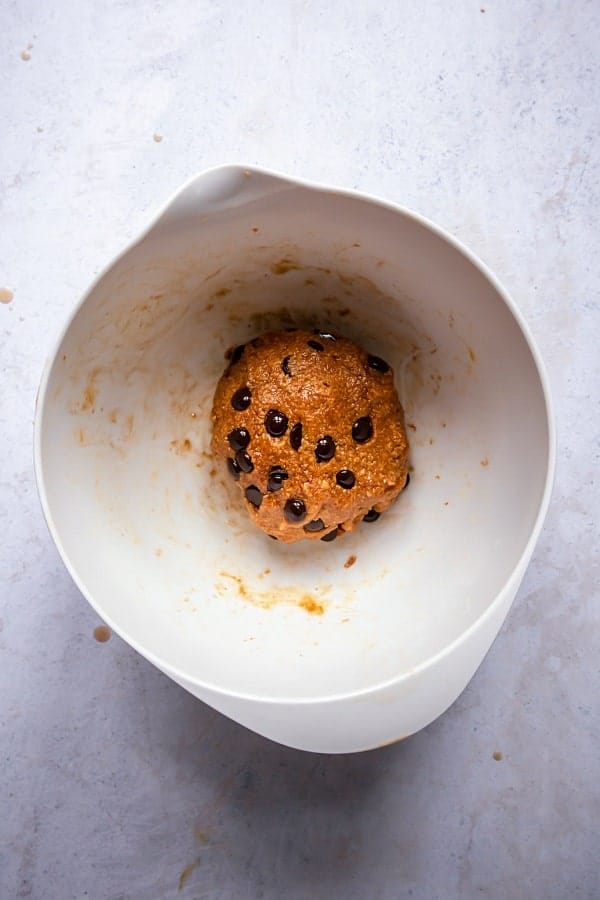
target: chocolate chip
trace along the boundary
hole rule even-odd
[[[263,499],[263,495],[258,487],[254,485],[251,485],[246,488],[245,492],[245,496],[249,503],[251,503],[255,508],[259,508],[261,504]]]
[[[240,450],[236,453],[235,460],[241,471],[247,474],[253,471],[254,467],[253,463],[249,454],[243,450]]]
[[[284,330],[289,333],[290,333],[298,331],[299,330],[295,327],[289,327]]]
[[[315,350],[320,352],[324,351],[324,346],[319,342],[315,340],[308,340],[307,342],[308,346]]]
[[[339,533],[339,529],[337,527],[333,530],[319,539],[326,542],[331,542],[336,539]]]
[[[243,450],[247,447],[250,441],[250,433],[246,428],[240,427],[241,428],[236,428],[231,431],[228,436],[228,441],[231,448],[235,451]]]
[[[409,486],[411,475],[410,477],[410,472],[407,472],[407,476],[406,479],[403,490],[404,489]]]
[[[236,364],[241,358],[243,354],[245,349],[245,345],[239,345],[234,348],[231,356],[230,363],[232,365]]]
[[[369,367],[373,369],[382,373],[386,373],[390,368],[387,362],[379,357],[373,355],[369,355],[367,361]]]
[[[381,515],[378,511],[372,508],[363,516],[363,521],[369,523],[376,521]]]
[[[326,435],[318,439],[315,449],[315,455],[318,462],[326,462],[330,460],[334,457],[336,450],[336,445],[334,440],[330,435]]]
[[[267,412],[264,421],[265,427],[269,435],[273,437],[280,437],[284,435],[288,426],[288,420],[287,416],[278,410],[272,409]]]
[[[368,416],[357,418],[352,427],[352,438],[358,443],[365,443],[373,436],[373,426],[371,418]]]
[[[322,331],[315,329],[314,333],[319,335],[323,340],[329,340],[335,342],[337,339],[335,335],[331,333]]]
[[[276,541],[278,540],[278,538],[277,536],[272,534],[268,534],[268,537]]]
[[[252,393],[248,386],[243,386],[236,391],[232,397],[231,402],[232,407],[238,411],[246,410],[250,406]]]
[[[292,428],[290,432],[290,444],[293,450],[298,451],[301,445],[302,441],[302,432],[303,430],[302,423],[296,423]]]
[[[292,377],[291,376],[291,371],[289,367],[289,364],[290,356],[286,356],[282,361],[281,366],[282,370],[286,376]]]
[[[306,517],[306,507],[303,500],[296,498],[290,498],[285,502],[284,513],[285,519],[290,523],[299,523]]]
[[[229,472],[234,479],[238,481],[240,474],[241,470],[236,460],[231,458],[227,458],[227,467]]]
[[[268,491],[273,492],[280,490],[283,485],[283,482],[288,479],[289,475],[286,469],[279,465],[275,465],[270,468],[268,475],[267,487]]]
[[[351,470],[347,469],[343,469],[338,471],[336,475],[336,481],[339,486],[346,489],[351,489],[355,484],[355,475]]]
[[[304,531],[310,533],[318,532],[324,529],[325,525],[322,519],[318,518],[319,519],[313,520],[304,526]]]

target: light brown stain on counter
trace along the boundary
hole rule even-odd
[[[186,866],[181,873],[179,879],[178,888],[178,892],[181,892],[185,886],[189,878],[199,863],[197,861]]]

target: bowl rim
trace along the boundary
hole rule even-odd
[[[459,239],[426,217],[407,207],[366,192],[313,181],[261,166],[227,163],[202,170],[189,178],[172,193],[168,199],[156,208],[147,225],[99,271],[68,315],[45,361],[35,400],[33,439],[34,470],[38,493],[46,524],[63,562],[74,583],[100,618],[119,636],[141,655],[175,680],[224,698],[276,706],[305,706],[357,700],[379,693],[409,680],[440,664],[456,652],[493,617],[511,589],[517,590],[540,535],[549,506],[555,478],[557,437],[555,417],[548,378],[543,360],[531,331],[516,303],[489,267]],[[548,444],[544,488],[535,519],[521,553],[504,583],[484,611],[459,635],[439,650],[408,670],[364,688],[318,696],[280,697],[234,690],[191,676],[146,648],[106,615],[85,584],[71,561],[57,529],[47,495],[41,444],[42,423],[50,375],[62,344],[74,320],[100,282],[118,262],[147,237],[163,216],[194,183],[218,173],[224,175],[228,172],[232,175],[259,175],[316,193],[336,195],[362,201],[398,214],[413,221],[442,239],[464,257],[486,278],[509,310],[525,339],[534,362],[544,399]]]

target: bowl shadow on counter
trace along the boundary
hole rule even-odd
[[[189,785],[189,826],[196,840],[197,854],[180,873],[184,883],[189,879],[192,896],[195,877],[210,881],[229,871],[232,884],[247,883],[256,896],[262,896],[262,888],[268,886],[269,896],[285,896],[286,886],[294,885],[293,896],[342,896],[357,871],[364,872],[382,863],[382,855],[390,852],[390,827],[400,840],[394,843],[395,866],[410,881],[419,867],[419,852],[410,823],[400,829],[385,815],[386,799],[391,790],[410,805],[402,812],[411,823],[410,795],[411,772],[422,763],[423,734],[373,751],[342,755],[311,753],[285,747],[249,731],[172,685],[172,702],[161,705],[161,721],[155,725],[168,743],[169,766],[176,766],[178,781]]]

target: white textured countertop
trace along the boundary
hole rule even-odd
[[[533,898],[600,898],[597,831],[600,814],[598,535],[600,153],[600,7],[595,0],[361,3],[100,0],[51,4],[5,1],[0,8],[1,191],[0,196],[1,473],[0,634],[0,898],[147,900],[175,897],[238,900]],[[559,462],[553,502],[539,545],[506,625],[470,686],[445,716],[403,744],[356,756],[328,757],[287,750],[245,731],[189,696],[115,637],[103,645],[92,638],[97,618],[70,580],[46,531],[34,487],[31,447],[33,404],[43,361],[70,310],[96,273],[146,222],[151,211],[191,174],[224,161],[255,163],[309,178],[366,190],[414,208],[454,232],[489,264],[514,296],[532,329],[549,371],[559,426]]]

